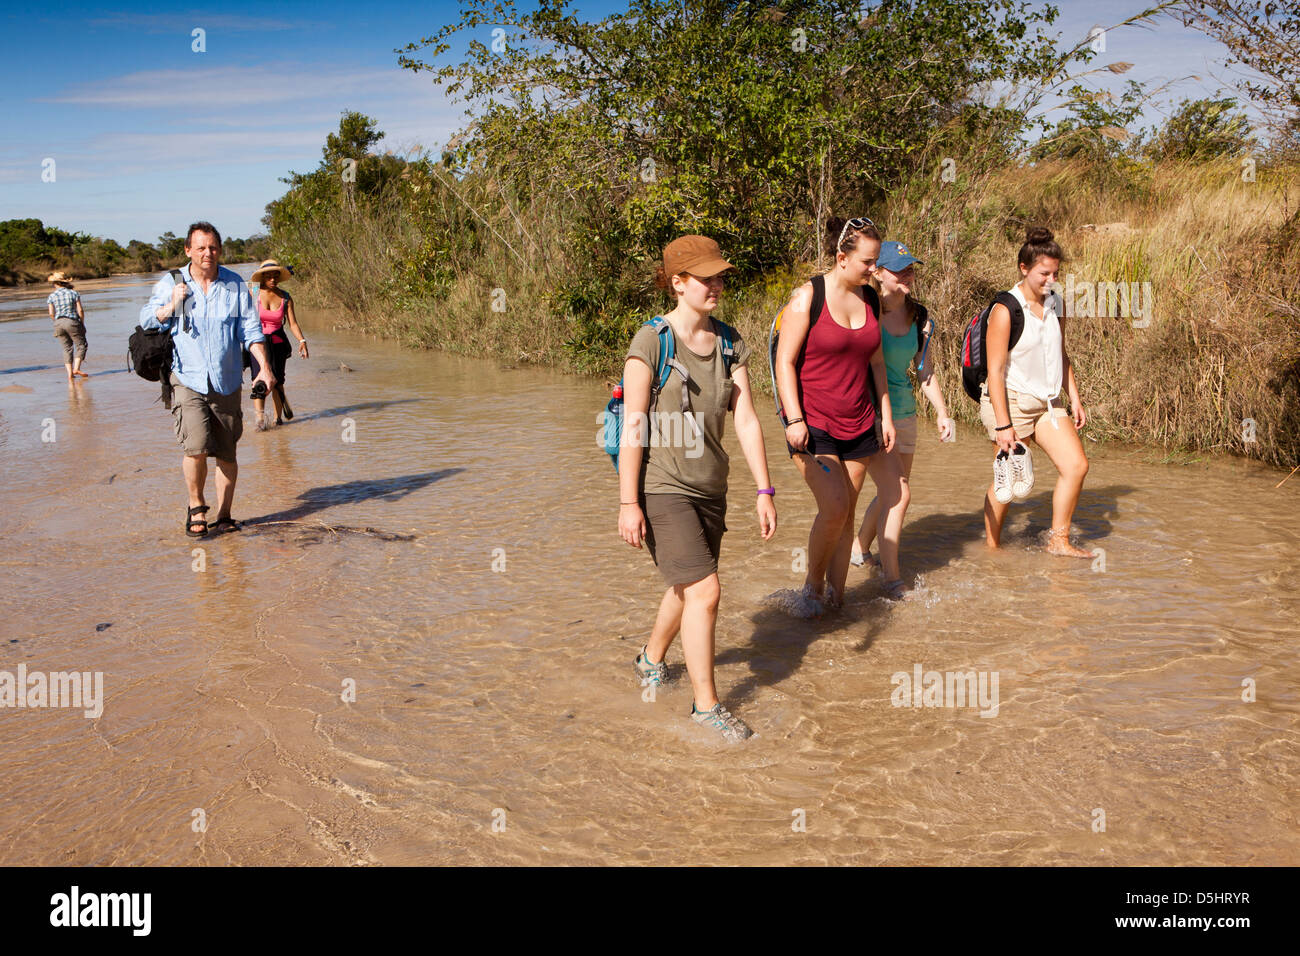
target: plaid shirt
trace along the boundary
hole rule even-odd
[[[79,294],[73,289],[61,286],[48,296],[47,302],[55,308],[55,319],[66,315],[74,319],[78,319],[76,304],[79,300]]]

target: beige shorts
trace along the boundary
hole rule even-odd
[[[1068,413],[1058,395],[1049,402],[1026,393],[1021,393],[1007,388],[1008,409],[1017,439],[1023,439],[1032,435],[1039,424],[1046,424],[1059,416],[1068,418]],[[990,439],[996,442],[998,433],[996,429],[997,422],[986,385],[981,387],[980,416]]]
[[[907,454],[915,454],[918,440],[918,416],[910,415],[900,419],[895,419],[893,423],[896,433],[895,451]]]
[[[227,461],[236,461],[236,445],[242,433],[241,393],[238,388],[228,396],[209,391],[206,395],[198,393],[181,384],[173,372],[170,379],[174,390],[172,410],[177,438],[187,456],[201,457],[208,456]]]

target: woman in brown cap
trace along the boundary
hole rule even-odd
[[[715,627],[721,591],[717,563],[725,522],[729,463],[721,442],[728,411],[734,414],[736,433],[757,488],[756,509],[762,538],[770,539],[776,529],[776,513],[760,423],[753,404],[747,364],[750,350],[734,329],[711,317],[723,288],[722,272],[732,268],[712,239],[691,234],[667,245],[655,284],[675,296],[675,309],[646,323],[635,335],[628,352],[622,384],[625,422],[621,448],[619,533],[630,546],[640,549],[643,539],[667,584],[651,634],[633,666],[643,686],[654,688],[667,681],[665,655],[679,630],[694,697],[690,718],[732,741],[744,740],[753,732],[718,701],[714,680]],[[666,348],[673,349],[662,381],[654,382]]]
[[[87,350],[84,309],[79,294],[73,289],[72,280],[59,270],[48,277],[48,281],[55,285],[55,289],[47,298],[48,313],[54,324],[54,337],[60,339],[63,346],[68,381],[73,382],[76,377],[89,377],[81,369]]]
[[[277,383],[272,393],[275,410],[275,426],[293,418],[293,412],[285,397],[284,388],[286,361],[293,352],[283,328],[287,324],[299,342],[299,354],[304,359],[309,357],[307,343],[297,322],[292,300],[287,292],[279,288],[279,284],[290,276],[290,271],[273,260],[267,260],[250,276],[249,283],[260,284],[257,301],[263,332],[266,338],[272,373]],[[268,427],[264,411],[265,399],[255,394],[253,398],[256,415],[256,427],[260,432]],[[249,353],[249,363],[254,381],[260,375],[260,366],[255,356]]]

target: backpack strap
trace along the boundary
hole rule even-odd
[[[175,286],[186,285],[183,274],[180,268],[174,268],[169,271]],[[188,314],[182,302],[181,331],[185,332],[189,332],[189,319]]]
[[[813,290],[813,296],[810,304],[809,319],[809,329],[817,322],[825,304],[825,275],[819,274],[812,277],[811,282]]]
[[[681,379],[681,409],[684,413],[690,410],[688,383],[690,379],[688,370],[675,357],[675,337],[670,324],[663,316],[656,316],[645,323],[655,329],[659,342],[659,357],[655,380],[652,384],[651,405],[652,410],[657,404],[657,399],[667,380],[670,370],[677,370]]]
[[[922,377],[929,344],[933,334],[933,325],[929,320],[928,311],[924,305],[916,302],[917,315],[915,320],[917,337],[917,350],[920,355],[916,368],[918,377]]]
[[[731,326],[716,319],[712,319],[714,333],[720,338],[720,349],[724,365],[724,371],[727,376],[731,377],[731,371],[735,356],[735,331]]]
[[[1024,321],[1024,311],[1018,297],[1009,291],[999,292],[989,309],[991,315],[992,305],[1002,304],[1008,309],[1010,321],[1010,335],[1008,345],[1008,353],[1014,347],[1023,333]]]
[[[881,318],[882,310],[881,304],[878,293],[870,284],[863,285],[864,297],[878,323]]]

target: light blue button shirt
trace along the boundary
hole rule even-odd
[[[140,313],[140,326],[145,329],[171,329],[175,345],[172,369],[181,383],[195,392],[206,395],[210,388],[221,395],[229,395],[240,387],[243,372],[242,351],[247,346],[264,340],[259,313],[245,282],[236,272],[219,266],[216,279],[210,284],[206,296],[188,264],[180,269],[189,291],[182,306],[189,318],[189,331],[182,331],[180,313],[160,323],[154,314],[163,306],[170,303],[175,283],[169,271],[155,284],[149,302]]]

